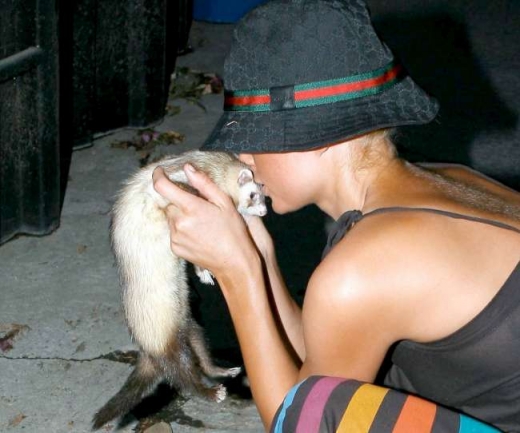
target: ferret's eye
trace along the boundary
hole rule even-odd
[[[255,199],[256,195],[256,193],[255,192],[251,192],[250,195],[250,199],[253,200]]]

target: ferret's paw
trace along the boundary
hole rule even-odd
[[[207,284],[213,285],[215,284],[213,278],[213,276],[210,271],[206,269],[202,269],[198,267],[195,267],[195,272],[199,279],[202,283]]]
[[[227,395],[227,391],[226,387],[222,385],[218,385],[215,395],[215,400],[218,404],[219,403],[226,399]]]
[[[233,378],[236,377],[242,372],[242,368],[240,367],[233,367],[235,368],[231,368],[227,369],[226,377],[231,377]]]
[[[206,270],[204,270],[204,272],[200,275],[199,276],[201,282],[205,284],[213,285],[215,284],[213,278],[213,276],[210,271]]]
[[[236,377],[241,373],[242,369],[241,367],[225,368],[216,366],[212,364],[205,367],[204,371],[209,377],[216,378],[232,378]]]

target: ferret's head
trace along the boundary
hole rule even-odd
[[[240,169],[237,181],[238,185],[238,196],[236,205],[239,212],[243,215],[249,215],[264,216],[267,212],[267,208],[265,202],[265,198],[261,186],[255,182],[252,171],[246,168]]]

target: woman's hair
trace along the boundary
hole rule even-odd
[[[357,170],[361,170],[368,169],[380,164],[384,163],[397,157],[397,151],[392,139],[394,133],[394,129],[381,129],[369,133],[361,137],[359,151],[355,158],[355,166]]]

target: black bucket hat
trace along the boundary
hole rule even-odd
[[[437,102],[416,85],[395,59],[388,47],[380,41],[372,26],[366,5],[360,0],[271,0],[248,13],[235,27],[231,48],[224,65],[225,102],[224,113],[201,149],[225,151],[235,153],[265,153],[309,150],[379,129],[404,125],[422,124],[431,121],[439,110]]]

